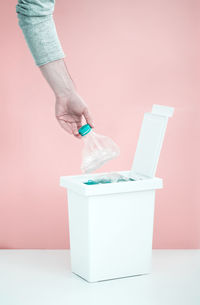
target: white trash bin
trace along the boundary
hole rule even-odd
[[[69,223],[72,272],[90,282],[105,280],[144,274],[151,272],[152,245],[155,195],[155,190],[162,188],[162,179],[154,177],[168,120],[173,114],[173,108],[154,104],[151,113],[145,113],[133,164],[131,171],[118,172],[124,176],[131,176],[135,181],[120,182],[104,184],[89,185],[83,184],[89,179],[93,179],[102,174],[95,174],[61,177],[60,182],[61,186],[67,188],[68,192]]]

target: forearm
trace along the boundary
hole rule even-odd
[[[92,127],[94,126],[86,104],[76,91],[74,84],[67,70],[64,60],[63,61],[64,55],[56,31],[52,15],[54,8],[54,0],[18,0],[18,4],[16,8],[20,26],[37,65],[39,66],[42,73],[54,92],[56,97],[55,110],[56,117],[59,123],[64,130],[78,138],[81,138],[78,131],[82,124],[82,118],[84,117],[87,123]]]
[[[73,82],[68,71],[64,61],[63,59],[59,59],[61,60],[54,61],[44,65],[40,66],[40,69],[43,75],[53,90],[55,94],[56,97],[67,97],[71,95],[75,90],[75,87]]]
[[[18,0],[18,4],[16,7],[19,23],[22,30],[27,43],[37,65],[40,66],[53,61],[63,58],[65,56],[58,38],[52,14],[54,10],[54,0]]]

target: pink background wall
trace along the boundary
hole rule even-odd
[[[160,160],[157,175],[164,178],[164,189],[157,192],[155,216],[154,248],[200,248],[200,223],[199,188],[197,184],[200,170],[199,165],[200,148],[199,143],[200,114],[199,91],[199,28],[200,12],[199,1],[191,0],[149,1],[138,0],[70,0],[59,0],[56,5],[55,18],[59,35],[66,54],[66,62],[81,94],[89,106],[95,120],[97,132],[111,136],[121,147],[121,156],[103,167],[102,170],[125,170],[130,169],[144,112],[150,111],[153,103],[176,107],[174,118],[170,119]],[[65,133],[59,126],[54,117],[54,97],[34,63],[17,23],[15,8],[16,1],[2,1],[1,6],[2,15],[1,20],[1,79],[0,84],[1,100],[0,123],[1,151],[0,166],[1,170],[0,211],[0,248],[69,248],[66,190],[59,187],[59,177],[63,175],[80,174],[80,167],[82,143]]]

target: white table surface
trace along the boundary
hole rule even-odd
[[[200,305],[200,250],[153,250],[153,270],[152,274],[138,276],[108,281],[93,283],[89,283],[70,272],[70,259],[69,250],[0,250],[0,305],[106,305]]]

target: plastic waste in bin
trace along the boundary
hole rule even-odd
[[[61,177],[60,182],[61,186],[67,188],[68,194],[69,222],[72,272],[91,282],[144,274],[151,272],[152,245],[155,195],[155,189],[162,189],[162,179],[155,177],[155,174],[168,120],[173,114],[173,108],[154,104],[151,113],[145,113],[134,159],[132,169],[128,171],[117,173],[127,178],[121,181],[106,183],[85,183],[89,181],[97,181],[102,174],[95,174]],[[105,177],[111,173],[103,173]]]

